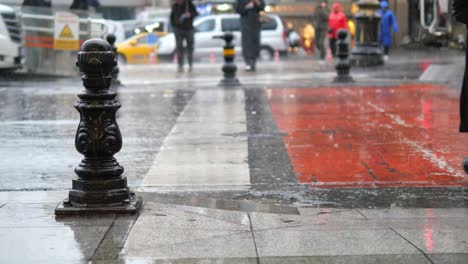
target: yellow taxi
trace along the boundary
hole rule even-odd
[[[146,63],[153,63],[157,61],[156,55],[157,45],[157,41],[159,37],[157,33],[149,33],[145,32],[133,36],[120,43],[116,43],[115,45],[117,49],[117,56],[119,63],[135,63],[139,64]]]

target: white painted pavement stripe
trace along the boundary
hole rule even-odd
[[[248,163],[248,151],[246,131],[245,98],[243,90],[198,90],[179,117],[176,124],[166,139],[152,166],[143,181],[143,187],[167,186],[208,186],[248,186],[250,182]]]

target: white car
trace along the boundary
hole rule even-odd
[[[195,35],[195,44],[194,57],[208,56],[211,54],[221,54],[224,46],[224,41],[219,39],[214,39],[213,36],[221,35],[225,32],[232,32],[235,36],[234,43],[238,54],[241,54],[240,16],[237,14],[224,14],[220,15],[212,15],[199,18],[194,21]],[[262,23],[261,40],[261,48],[259,56],[260,60],[270,60],[274,58],[274,52],[277,51],[281,54],[287,53],[288,47],[288,43],[281,19],[276,15],[269,15],[267,21]],[[172,58],[176,50],[176,46],[174,33],[171,33],[166,36],[159,39],[157,53],[159,58]]]
[[[5,5],[0,5],[0,71],[8,71],[16,69],[22,67],[22,35],[19,21],[18,20],[16,12],[11,8]]]

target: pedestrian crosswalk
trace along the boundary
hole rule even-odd
[[[250,184],[246,128],[245,101],[243,90],[221,90],[201,90],[196,93],[179,117],[176,124],[166,139],[152,166],[143,181],[143,187],[166,187],[198,189],[212,189],[225,188],[234,189],[243,188]]]

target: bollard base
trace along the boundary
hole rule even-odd
[[[75,206],[71,205],[68,199],[65,200],[56,207],[55,211],[55,215],[59,216],[60,215],[78,215],[101,214],[134,214],[138,212],[142,207],[143,203],[143,199],[138,196],[132,196],[128,204],[117,206],[109,206],[101,205],[103,206],[98,205],[94,207]]]
[[[463,163],[463,168],[466,174],[467,173],[468,175],[468,158],[464,158]]]
[[[334,82],[337,83],[350,83],[354,82],[354,80],[351,76],[347,75],[349,76],[339,76],[335,77]]]
[[[236,78],[224,78],[226,79],[222,79],[219,83],[218,86],[225,87],[230,87],[239,86],[241,85],[240,81]]]
[[[352,55],[351,59],[351,63],[353,66],[364,67],[368,67],[375,66],[384,65],[383,53],[382,49],[379,44],[356,44],[351,53]]]

